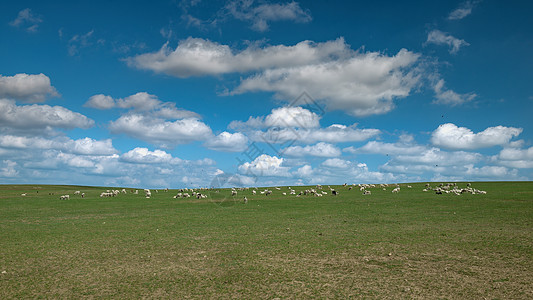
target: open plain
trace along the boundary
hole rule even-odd
[[[472,188],[483,190],[486,194],[436,194],[434,190],[424,191],[426,183],[401,184],[398,194],[391,192],[396,185],[368,187],[370,195],[364,195],[359,186],[332,186],[339,194],[334,197],[326,185],[322,197],[307,195],[295,196],[302,191],[317,187],[293,187],[296,195],[291,195],[288,187],[257,188],[255,196],[252,189],[238,189],[233,197],[230,189],[204,190],[205,198],[173,198],[179,191],[151,190],[151,198],[146,198],[142,189],[135,195],[130,188],[114,197],[100,197],[101,193],[113,188],[39,185],[0,185],[0,299],[44,298],[230,298],[292,299],[313,298],[406,298],[533,299],[533,182],[472,182]],[[266,189],[273,191],[270,195],[259,193]],[[60,196],[69,194],[69,200],[61,200]],[[458,187],[465,188],[467,183],[457,183]],[[439,183],[429,183],[434,189]]]

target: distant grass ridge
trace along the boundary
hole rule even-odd
[[[152,198],[146,199],[141,188],[136,196],[126,187],[127,193],[107,198],[98,197],[102,191],[123,188],[40,185],[0,185],[0,299],[97,297],[102,298],[268,298],[343,298],[455,298],[471,299],[494,298],[533,299],[533,182],[472,182],[472,188],[486,191],[487,195],[449,194],[436,195],[434,191],[423,192],[426,183],[400,184],[400,193],[391,193],[394,186],[369,188],[371,195],[365,195],[356,187],[330,186],[340,194],[332,197],[327,185],[322,187],[328,194],[321,197],[289,195],[289,187],[269,187],[271,195],[260,194],[261,187],[254,196],[251,189],[239,190],[234,197],[229,189],[210,190],[206,199],[173,198],[179,191],[152,190]],[[314,187],[292,187],[297,193]],[[84,198],[73,195],[76,190],[86,194]],[[70,200],[59,200],[63,194],[70,194]],[[429,183],[434,188],[440,183]],[[467,187],[462,181],[458,187]]]

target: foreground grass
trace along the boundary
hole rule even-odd
[[[131,298],[344,298],[500,298],[533,299],[533,182],[507,182],[502,183],[474,183],[473,187],[488,191],[486,195],[439,195],[422,192],[424,184],[412,184],[412,190],[403,185],[399,195],[375,187],[370,195],[363,196],[359,190],[336,187],[340,192],[338,197],[283,196],[284,188],[270,196],[252,195],[250,190],[239,193],[235,201],[225,189],[207,199],[173,199],[174,191],[153,193],[151,199],[129,193],[112,198],[97,197],[105,188],[62,186],[0,186],[0,298],[76,298],[80,297]],[[72,196],[75,189],[86,193],[86,198]],[[71,194],[71,200],[58,200],[61,194]],[[246,205],[241,200],[245,194],[250,199]]]

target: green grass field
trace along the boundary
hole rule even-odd
[[[346,187],[336,187],[340,196],[284,196],[280,194],[289,190],[285,187],[269,196],[242,191],[233,200],[229,190],[222,190],[206,199],[183,198],[173,199],[176,191],[152,193],[152,199],[146,199],[141,189],[139,195],[121,194],[112,198],[99,198],[100,193],[109,188],[64,186],[0,185],[0,299],[40,298],[204,298],[291,299],[314,298],[396,298],[533,299],[533,182],[479,182],[471,184],[475,188],[487,191],[486,195],[437,195],[433,192],[423,192],[424,183],[413,183],[411,190],[403,183],[399,194],[392,194],[391,189],[372,188],[372,195],[362,195],[358,188],[348,191]],[[85,198],[73,195],[75,189],[85,193]],[[70,200],[59,200],[62,194],[70,194]],[[250,200],[243,204],[243,195]]]

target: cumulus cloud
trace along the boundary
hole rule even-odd
[[[188,37],[190,38],[180,41],[176,49],[172,50],[166,42],[158,52],[143,54],[127,59],[128,65],[137,68],[151,70],[157,73],[163,73],[181,78],[194,76],[215,75],[237,72],[241,73],[264,69],[295,66],[319,62],[334,57],[344,56],[350,51],[342,38],[324,43],[314,43],[310,41],[303,41],[293,46],[275,45],[262,48],[252,45],[245,49],[235,53],[228,45],[224,45],[204,39]]]
[[[59,150],[63,152],[84,155],[111,155],[119,152],[113,147],[111,139],[101,140],[95,140],[88,137],[81,139],[73,140],[67,137],[58,137],[50,139],[39,137],[31,137],[8,135],[0,135],[0,147],[4,148],[25,149],[40,149],[38,150],[52,149]]]
[[[29,74],[21,73],[13,76],[4,76],[0,75],[0,98],[5,98],[17,100],[22,102],[31,103],[44,102],[49,97],[54,97],[59,96],[56,90],[51,84],[50,78],[43,74]]]
[[[298,2],[278,3],[271,4],[267,3],[255,5],[254,1],[244,0],[238,0],[234,1],[230,1],[224,8],[236,19],[252,23],[251,28],[257,31],[263,32],[269,29],[269,22],[276,21],[293,21],[299,23],[306,23],[312,20],[312,18],[309,12],[301,8]]]
[[[420,154],[427,150],[425,146],[410,144],[412,143],[387,143],[376,141],[371,141],[361,147],[357,148],[351,146],[343,149],[343,152],[346,152],[354,154],[372,154],[395,155],[407,155]]]
[[[263,154],[256,158],[251,162],[246,162],[239,166],[238,169],[242,174],[250,175],[255,177],[268,176],[273,176],[290,177],[289,167],[282,166],[285,158],[279,158],[275,156],[271,156]]]
[[[139,112],[150,112],[153,116],[169,119],[194,118],[201,118],[198,114],[191,111],[176,108],[176,104],[172,102],[163,102],[155,95],[149,94],[145,92],[139,92],[128,97],[115,99],[107,95],[99,94],[91,96],[84,106],[103,110],[115,108],[130,109]]]
[[[435,101],[432,102],[436,104],[441,104],[454,106],[463,104],[472,100],[478,96],[475,93],[459,94],[453,91],[444,88],[445,81],[441,78],[433,87],[435,94]]]
[[[18,175],[18,171],[14,168],[18,165],[17,164],[15,161],[8,160],[4,160],[3,160],[1,165],[0,163],[0,177],[5,177],[9,178],[11,177],[15,177]]]
[[[498,155],[492,157],[492,161],[496,162],[498,164],[509,167],[514,168],[522,169],[529,168],[533,168],[533,147],[525,149],[512,148],[510,147],[502,149]]]
[[[320,142],[316,144],[311,146],[311,145],[303,147],[299,146],[292,146],[282,150],[283,154],[288,156],[297,157],[309,156],[324,157],[336,157],[341,155],[340,149],[329,143]]]
[[[172,155],[162,150],[158,150],[150,151],[146,148],[142,148],[138,147],[127,152],[122,155],[121,158],[123,161],[133,163],[143,163],[147,164],[160,163],[178,163],[182,160],[175,158],[173,158]]]
[[[231,94],[261,91],[274,92],[276,97],[282,100],[290,101],[296,98],[304,91],[311,95],[317,100],[326,104],[327,108],[333,110],[343,110],[352,115],[361,116],[386,113],[393,109],[394,105],[393,100],[397,98],[403,98],[409,95],[411,91],[419,82],[418,70],[414,66],[420,55],[403,49],[393,56],[389,56],[375,52],[359,53],[354,51],[350,57],[291,67],[282,67],[274,69],[269,69],[241,81],[240,85]]]
[[[229,152],[241,152],[247,149],[248,145],[248,138],[243,134],[238,132],[233,134],[225,131],[218,135],[210,138],[204,143],[206,147],[213,150]]]
[[[333,143],[362,141],[378,135],[381,133],[379,129],[359,129],[355,123],[350,126],[339,124],[333,124],[325,128],[320,128],[320,116],[302,107],[280,107],[272,110],[268,116],[250,117],[246,122],[238,121],[231,122],[228,127],[235,130],[239,130],[244,132],[254,141],[273,143],[284,143],[288,141],[296,141],[304,143],[326,142]]]
[[[125,134],[138,139],[166,147],[171,147],[176,145],[205,140],[213,135],[209,126],[195,118],[188,118],[172,121],[167,121],[161,118],[151,117],[135,113],[132,113],[121,116],[118,120],[110,122],[109,128],[113,134]]]
[[[441,124],[432,134],[431,141],[433,145],[449,149],[473,149],[486,148],[499,145],[507,145],[513,137],[517,136],[522,132],[523,128],[508,127],[502,126],[490,127],[479,133],[475,133],[471,130],[465,127],[459,127],[451,123]]]
[[[464,40],[453,37],[453,36],[438,30],[434,30],[429,32],[426,43],[432,43],[438,45],[447,45],[451,48],[449,50],[450,54],[455,54],[459,51],[461,47],[467,46],[471,45]]]
[[[313,112],[301,107],[282,107],[278,108],[272,109],[271,113],[265,117],[264,116],[254,117],[250,117],[247,122],[236,121],[232,121],[228,127],[234,129],[263,128],[273,127],[280,128],[287,128],[291,127],[302,128],[314,128],[319,127],[320,116]]]
[[[313,176],[314,172],[313,168],[309,165],[305,165],[301,167],[297,169],[297,170],[295,173],[296,176],[300,178],[308,178],[312,176]]]
[[[472,10],[477,3],[481,1],[466,1],[459,5],[459,7],[454,10],[448,15],[448,19],[451,20],[458,20],[462,19],[471,14]]]
[[[27,8],[20,11],[15,19],[9,23],[9,25],[15,27],[19,28],[23,28],[28,32],[36,32],[38,29],[39,24],[43,22],[41,17],[34,14],[30,8]]]
[[[94,126],[94,121],[81,114],[69,110],[60,106],[36,105],[38,104],[17,106],[14,101],[4,99],[0,99],[0,131],[8,132],[15,131],[25,131],[29,132],[33,131],[40,132],[57,128],[68,129],[81,128],[86,129]]]
[[[229,46],[197,38],[182,40],[174,51],[166,44],[157,52],[143,54],[127,59],[128,65],[141,69],[146,69],[182,78],[192,76],[215,75],[231,73],[257,73],[241,80],[240,85],[226,94],[231,95],[261,91],[274,92],[276,97],[283,100],[291,101],[306,91],[319,101],[324,102],[329,109],[345,110],[349,114],[360,116],[386,113],[394,107],[393,99],[407,97],[413,88],[419,84],[421,69],[418,64],[420,55],[404,49],[392,56],[376,52],[353,51],[343,38],[322,43],[314,43],[310,41],[304,41],[292,46],[278,45],[261,47],[252,45],[243,50],[234,52]]]
[[[255,141],[274,143],[283,143],[292,141],[304,143],[308,144],[318,142],[338,143],[341,142],[356,142],[363,141],[376,136],[382,133],[377,129],[359,129],[356,124],[349,126],[338,124],[334,124],[324,128],[309,129],[293,128],[270,128],[265,131],[253,131],[249,133],[250,138]]]

